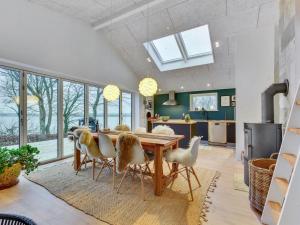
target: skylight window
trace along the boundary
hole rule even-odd
[[[208,25],[204,25],[199,27],[173,34],[168,36],[153,40],[149,42],[144,43],[144,46],[155,63],[160,70],[161,71],[165,71],[184,68],[208,64],[213,63],[214,59]]]
[[[174,35],[172,35],[158,39],[152,41],[152,43],[154,47],[162,62],[167,63],[165,62],[170,62],[183,59],[183,57],[181,53],[177,43]]]
[[[180,34],[184,44],[185,49],[187,53],[188,57],[192,57],[204,55],[213,53],[212,52],[211,41],[209,33],[208,25],[204,25],[204,26],[199,27],[182,32]]]

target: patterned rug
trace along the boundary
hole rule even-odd
[[[42,168],[26,177],[28,179],[44,187],[50,192],[70,205],[96,218],[109,224],[118,225],[140,224],[145,225],[196,225],[201,224],[206,220],[205,216],[209,209],[211,202],[207,200],[209,192],[213,192],[216,186],[216,181],[220,174],[216,171],[199,168],[194,168],[202,185],[201,189],[197,185],[196,180],[191,176],[194,197],[194,201],[190,201],[190,197],[188,184],[183,176],[178,176],[172,187],[168,187],[164,192],[162,196],[158,197],[153,194],[153,182],[151,177],[145,177],[145,193],[146,201],[142,201],[140,179],[137,177],[133,178],[129,175],[124,181],[118,195],[112,187],[112,174],[109,169],[105,170],[97,181],[93,181],[91,175],[91,168],[84,169],[76,175],[70,163],[63,163],[63,164]],[[119,184],[122,175],[118,175],[116,179],[116,184]]]
[[[242,170],[236,170],[234,171],[234,175],[233,182],[234,190],[236,190],[244,192],[249,192],[249,188],[244,182],[244,175]]]

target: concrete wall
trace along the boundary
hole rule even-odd
[[[29,69],[41,70],[42,72],[62,76],[88,81],[98,84],[117,83],[122,89],[133,90],[137,90],[137,80],[134,74],[110,46],[104,37],[95,31],[88,25],[78,20],[52,11],[24,0],[1,0],[0,27],[0,64],[8,64],[17,65]]]
[[[270,26],[266,27],[263,27],[243,35],[236,37],[235,56],[235,69],[236,105],[236,132],[237,137],[236,152],[236,158],[240,160],[241,153],[244,149],[244,141],[243,124],[246,122],[261,122],[261,93],[270,85],[274,82],[274,27]]]

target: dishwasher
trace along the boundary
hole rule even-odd
[[[219,121],[209,121],[208,124],[208,143],[210,144],[221,145],[225,145],[227,142],[227,123],[222,121],[218,122]]]

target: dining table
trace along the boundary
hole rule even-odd
[[[175,179],[174,175],[178,169],[178,163],[172,163],[171,171],[168,173],[164,173],[163,166],[163,161],[164,153],[169,150],[173,150],[179,148],[179,141],[183,139],[185,135],[170,135],[147,133],[140,133],[134,135],[138,136],[142,146],[145,150],[153,152],[154,158],[154,170],[152,176],[154,183],[153,188],[154,186],[154,194],[157,196],[161,196],[165,188]],[[80,150],[76,148],[76,144],[74,144],[74,170],[78,171],[80,165],[81,159],[81,154]],[[115,145],[120,132],[108,132],[105,134],[110,137],[114,145]],[[98,145],[99,139],[99,133],[93,133],[93,137]]]

